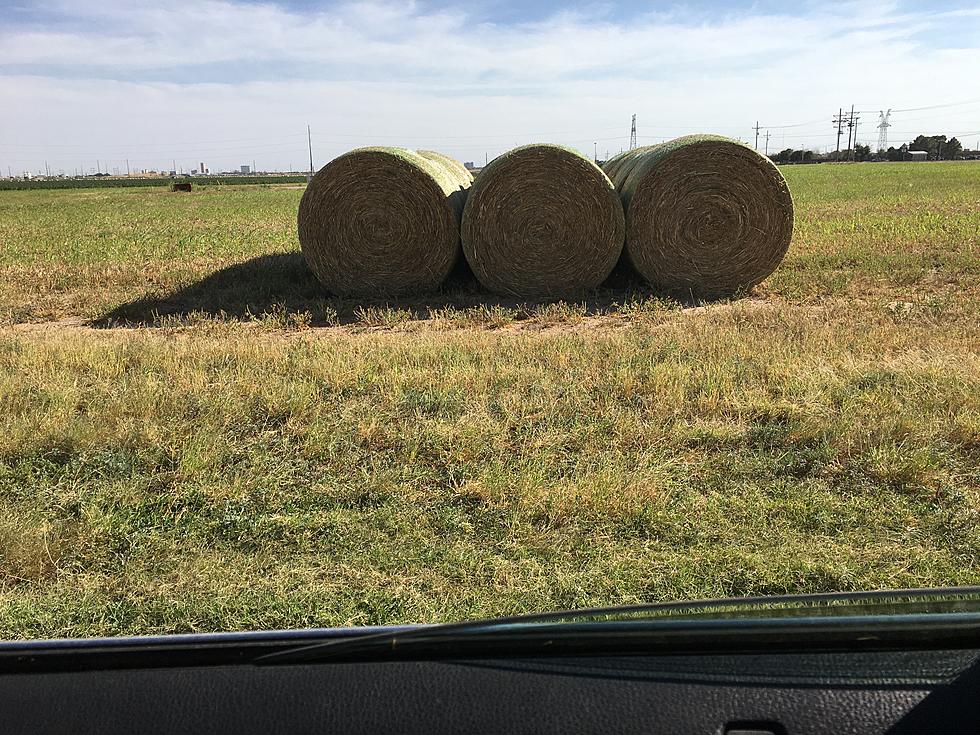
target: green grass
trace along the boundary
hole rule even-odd
[[[611,288],[582,304],[498,304],[466,286],[428,301],[354,304],[323,298],[292,258],[297,191],[271,189],[200,191],[187,196],[146,191],[0,193],[6,321],[0,343],[0,636],[60,636],[435,621],[567,607],[712,596],[980,583],[980,252],[980,170],[965,164],[791,167],[785,170],[798,204],[798,233],[785,265],[751,297],[690,308],[643,293]],[[81,323],[29,324],[50,319],[95,319],[106,325],[129,318],[143,329],[91,329]],[[133,239],[137,221],[148,235]]]

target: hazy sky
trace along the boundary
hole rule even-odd
[[[980,10],[975,3],[885,2],[807,3],[584,3],[524,2],[394,3],[236,2],[209,0],[0,2],[0,166],[4,170],[92,170],[99,158],[102,169],[169,166],[172,159],[187,171],[203,159],[216,171],[255,161],[261,170],[308,166],[306,125],[312,126],[315,166],[353,147],[374,144],[437,148],[463,160],[482,161],[518,144],[535,141],[562,142],[602,157],[628,144],[630,115],[636,112],[641,145],[689,132],[717,132],[753,142],[754,121],[770,128],[769,149],[834,146],[831,114],[853,103],[863,111],[858,139],[876,144],[878,109],[896,108],[889,137],[896,145],[918,132],[953,133],[971,148],[980,136]]]

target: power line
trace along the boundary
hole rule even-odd
[[[815,125],[820,124],[824,122],[823,118],[820,119],[803,123],[799,123],[784,125],[772,125],[764,126],[768,129],[781,129],[803,127],[811,125]]]
[[[971,105],[980,103],[980,98],[970,100],[919,107],[895,109],[891,110],[894,112],[907,112],[928,110]],[[872,113],[875,111],[869,110],[862,110],[861,113]]]

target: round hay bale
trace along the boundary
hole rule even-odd
[[[632,267],[652,285],[671,291],[711,297],[735,293],[758,284],[774,271],[788,250],[793,230],[793,201],[786,182],[774,164],[746,145],[720,136],[692,134],[663,144],[634,149],[609,160],[604,167],[620,194],[626,214],[625,257]]]
[[[318,280],[333,294],[352,297],[415,294],[438,289],[459,258],[459,220],[471,178],[442,162],[406,149],[375,147],[354,150],[330,162],[313,177],[302,198],[298,214],[298,233],[303,255]]]
[[[564,297],[578,295],[599,285],[608,276],[621,254],[625,225],[622,207],[610,180],[591,160],[566,147],[537,144],[520,147],[494,159],[485,167],[471,187],[462,218],[461,236],[464,255],[478,280],[491,291],[513,297]]]
[[[471,172],[459,161],[445,154],[436,151],[422,150],[417,150],[418,154],[428,159],[441,164],[448,169],[454,172],[460,181],[466,182],[467,186],[473,182],[474,178]]]

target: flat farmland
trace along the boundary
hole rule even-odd
[[[440,295],[417,300],[352,302],[323,295],[299,257],[294,223],[301,188],[205,187],[188,194],[151,189],[0,192],[0,637],[45,637],[443,621],[561,608],[703,597],[980,583],[980,164],[950,163],[786,167],[798,211],[793,246],[779,270],[749,295],[705,304],[680,303],[645,289],[622,274],[582,303],[512,303],[487,296],[460,272]]]

